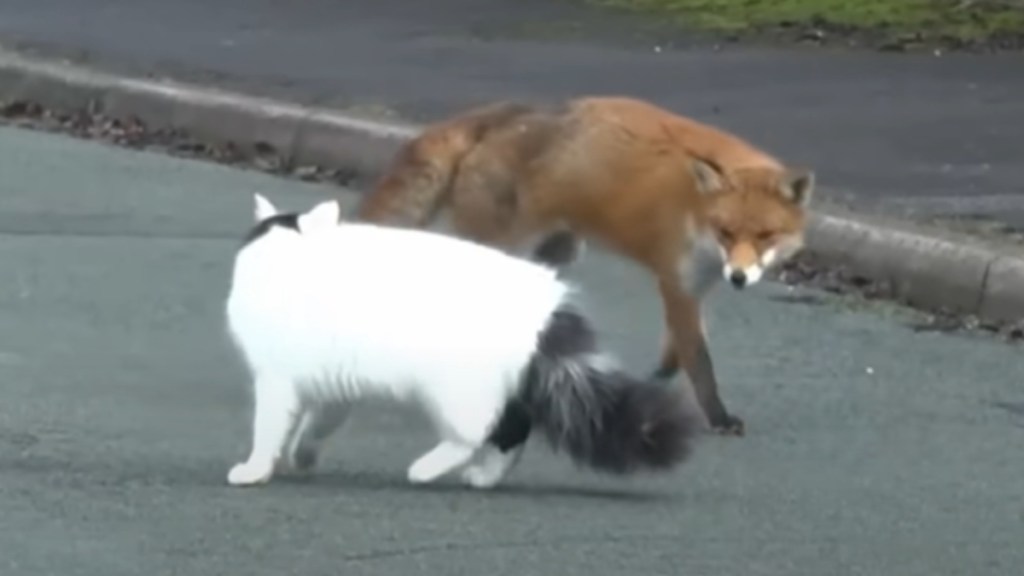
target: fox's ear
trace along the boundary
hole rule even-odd
[[[306,233],[315,230],[334,227],[339,223],[340,217],[340,204],[335,200],[323,201],[308,212],[299,216],[297,224],[301,233]]]
[[[254,217],[256,222],[260,222],[277,214],[277,210],[271,202],[259,193],[254,193]]]
[[[718,171],[710,164],[698,159],[694,159],[691,164],[691,168],[696,181],[696,186],[699,192],[703,194],[708,194],[717,192],[722,189],[722,178]]]
[[[783,196],[801,207],[806,207],[813,195],[815,183],[815,175],[813,171],[806,169],[788,169],[782,188],[782,192]]]

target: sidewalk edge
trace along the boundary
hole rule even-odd
[[[380,173],[402,142],[418,133],[419,126],[377,121],[328,109],[305,106],[164,79],[156,80],[121,76],[60,61],[33,58],[0,48],[0,102],[30,102],[58,111],[87,111],[118,119],[135,118],[156,129],[176,129],[215,143],[230,143],[249,155],[270,149],[292,165],[312,165],[350,171],[371,179]],[[915,307],[974,315],[985,321],[1015,323],[1024,318],[1024,258],[963,238],[941,237],[895,225],[880,225],[858,216],[834,214],[818,207],[809,222],[806,250],[829,265],[842,266],[851,273],[878,282],[888,282],[896,297]]]

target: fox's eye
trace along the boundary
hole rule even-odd
[[[733,234],[730,232],[725,230],[721,230],[719,233],[721,240],[727,242],[731,242],[733,239]]]
[[[765,242],[769,241],[773,237],[773,233],[769,231],[765,231],[767,232],[762,232],[757,235],[757,239],[760,241]]]

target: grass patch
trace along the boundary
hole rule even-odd
[[[1024,33],[1024,0],[587,0],[590,4],[654,15],[680,25],[726,32],[745,32],[787,27],[823,27],[898,35],[912,34],[927,38],[945,37],[966,41],[975,41]]]

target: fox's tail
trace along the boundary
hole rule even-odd
[[[537,349],[523,380],[521,398],[534,423],[544,430],[554,449],[567,451],[575,462],[606,472],[624,475],[640,469],[667,470],[689,458],[695,436],[700,432],[701,416],[686,400],[680,389],[653,380],[643,381],[629,375],[598,351],[594,330],[586,318],[570,308],[563,307],[555,312],[539,339]]]
[[[501,127],[533,110],[531,106],[512,102],[500,102],[474,109],[452,118],[427,127],[422,133],[401,147],[385,173],[359,208],[357,215],[362,220],[383,224],[420,227],[432,220],[445,198],[461,160],[493,129]]]

